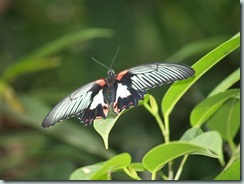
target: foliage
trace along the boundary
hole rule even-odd
[[[87,179],[95,178],[116,180],[141,179],[145,180],[154,179],[204,180],[221,179],[239,179],[240,141],[240,105],[239,89],[240,85],[240,50],[234,50],[238,45],[239,35],[234,39],[224,42],[240,30],[240,5],[238,1],[227,0],[205,1],[200,0],[156,1],[114,1],[110,0],[98,1],[61,0],[57,1],[36,1],[30,0],[14,1],[2,0],[0,4],[0,164],[0,178],[4,180],[44,180]],[[106,70],[92,61],[91,56],[108,66],[118,45],[121,49],[112,68],[116,71],[150,62],[169,62],[191,64],[198,60],[194,67],[197,72],[194,78],[174,84],[167,92],[168,85],[151,90],[139,107],[125,111],[108,127],[100,126],[101,134],[105,135],[102,140],[92,125],[84,127],[75,117],[64,121],[47,130],[40,127],[41,123],[45,116],[55,104],[72,91],[87,83],[106,76]],[[202,110],[210,104],[211,111]],[[154,155],[161,154],[165,155],[154,159]],[[214,138],[210,145],[205,141]],[[103,139],[107,149],[104,148]],[[172,152],[172,148],[178,151]],[[216,57],[212,57],[214,52]]]
[[[151,179],[155,180],[158,172],[166,165],[168,165],[168,175],[163,174],[162,178],[170,180],[175,180],[179,179],[181,173],[184,165],[190,154],[197,154],[209,157],[217,158],[223,167],[225,164],[223,153],[223,141],[228,140],[228,145],[231,149],[231,155],[228,161],[228,168],[215,179],[222,180],[240,180],[240,161],[238,165],[233,157],[239,154],[238,148],[233,141],[240,126],[240,89],[227,89],[218,87],[218,93],[215,88],[215,93],[201,102],[192,110],[191,117],[191,124],[193,128],[187,130],[179,141],[170,141],[169,137],[170,127],[169,116],[175,105],[184,94],[188,88],[202,76],[206,71],[212,67],[224,57],[240,46],[240,34],[237,35],[224,43],[209,53],[197,62],[193,67],[196,71],[195,77],[182,82],[182,81],[175,83],[167,92],[162,101],[162,107],[164,118],[164,123],[160,118],[156,101],[152,96],[146,97],[143,103],[144,107],[154,116],[160,127],[166,143],[157,146],[149,150],[144,156],[141,164],[146,170],[151,173]],[[77,170],[71,175],[71,179],[76,180],[92,179],[97,180],[112,179],[111,174],[118,171],[120,169],[133,179],[143,179],[138,177],[137,170],[130,166],[130,162],[127,161],[131,159],[127,152],[122,155],[118,155],[105,162],[98,165],[92,165],[88,167],[83,167]],[[113,125],[118,118],[114,119],[102,120],[99,121],[106,121],[106,123],[100,123],[95,127],[100,127],[104,130],[101,134],[107,137]],[[175,176],[172,166],[175,159],[182,156],[184,157]],[[199,128],[207,121],[210,129],[204,132]],[[235,84],[226,78],[224,81],[230,81],[229,86]],[[125,155],[129,158],[124,162]],[[230,99],[230,103],[224,103]],[[106,170],[100,169],[106,166]],[[107,169],[108,162],[110,169]],[[85,170],[89,171],[86,174]],[[110,128],[103,128],[108,126]]]
[[[33,96],[25,95],[21,95],[17,96],[15,92],[11,86],[11,83],[19,77],[28,73],[32,73],[37,71],[46,70],[60,65],[60,58],[55,57],[51,56],[65,47],[69,46],[78,42],[82,42],[96,38],[101,37],[109,37],[112,35],[112,31],[107,29],[89,29],[87,30],[82,30],[60,38],[60,39],[54,41],[26,56],[17,60],[17,61],[5,68],[0,77],[0,108],[5,112],[10,114],[23,124],[43,132],[45,131],[41,130],[40,123],[43,119],[43,114],[47,114],[50,108],[37,98]],[[97,149],[100,150],[101,145],[100,147],[99,143],[96,148],[92,146],[97,144],[96,138],[95,140],[92,135],[91,135],[85,131],[83,133],[74,126],[72,125],[65,125],[55,129],[51,130],[46,134],[50,134],[51,136],[58,137],[62,140],[70,145],[80,149],[85,149],[89,153],[98,154]],[[77,136],[83,139],[89,139],[91,144],[87,144],[76,140]],[[102,152],[100,151],[99,156],[108,157],[112,155],[112,152]],[[7,158],[2,164],[4,165],[7,164],[8,160]],[[75,137],[70,137],[68,132],[74,136]],[[66,131],[66,137],[62,132]],[[4,138],[2,143],[4,145]],[[10,156],[11,159],[11,153]]]

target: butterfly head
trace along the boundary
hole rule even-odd
[[[116,76],[114,70],[110,69],[109,69],[107,73],[108,76],[106,80],[108,84],[112,84],[115,80]]]

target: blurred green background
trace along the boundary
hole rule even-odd
[[[151,148],[161,143],[163,139],[156,122],[143,107],[133,108],[126,113],[118,120],[109,137],[109,150],[105,150],[101,137],[97,134],[92,126],[84,127],[76,117],[60,123],[48,129],[44,129],[40,127],[42,121],[52,106],[77,88],[87,83],[106,76],[106,69],[91,60],[91,56],[109,66],[119,45],[120,51],[114,63],[113,69],[118,72],[126,68],[150,62],[180,62],[191,65],[214,48],[240,31],[240,2],[231,0],[159,0],[132,1],[126,0],[89,0],[20,0],[0,0],[0,178],[6,180],[55,180],[68,179],[72,171],[79,167],[103,161],[115,154],[127,152],[133,156],[133,161],[140,161],[144,154]],[[240,66],[240,51],[235,51],[211,70],[192,87],[177,105],[171,117],[171,140],[177,140],[189,127],[189,114],[193,107],[208,95],[212,88],[218,84],[223,78]],[[222,170],[217,160],[200,156],[191,156],[186,164],[181,179],[210,179],[215,176]],[[166,85],[150,91],[160,106],[163,95],[170,85]],[[114,179],[129,179],[122,175],[117,174]]]

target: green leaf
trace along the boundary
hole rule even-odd
[[[187,45],[180,49],[168,58],[167,57],[166,62],[176,61],[180,61],[184,60],[189,57],[197,54],[202,53],[205,51],[207,51],[206,52],[215,47],[226,40],[227,39],[226,36],[216,36],[218,37],[214,37],[207,39],[201,40],[188,44]]]
[[[192,85],[203,75],[223,58],[240,46],[240,33],[239,33],[233,37],[222,44],[207,54],[203,57],[196,63],[192,66],[195,71],[195,76],[186,80],[176,82],[169,88],[164,97],[161,105],[163,114],[166,119],[172,111],[175,105],[179,100]]]
[[[24,57],[16,60],[13,64],[9,65],[4,71],[2,75],[2,78],[7,81],[7,80],[11,80],[23,74],[50,68],[52,67],[56,67],[60,63],[58,59],[56,58],[52,58],[48,59],[47,57],[50,57],[50,55],[57,53],[57,52],[74,44],[96,38],[104,37],[106,38],[111,37],[113,33],[112,31],[108,29],[103,29],[95,28],[93,29],[89,29],[83,30],[73,33],[66,35],[43,46]]]
[[[93,125],[95,129],[101,136],[104,142],[105,148],[108,149],[108,140],[109,134],[115,123],[122,114],[124,110],[122,112],[117,115],[117,114],[110,112],[109,111],[108,117],[107,115],[106,119],[98,119],[94,120],[94,121]]]
[[[190,117],[190,121],[192,126],[196,126],[200,127],[205,121],[209,119],[209,117],[215,113],[215,112],[223,103],[229,99],[238,95],[239,95],[240,91],[239,89],[231,89],[226,91],[210,97],[206,99],[197,105],[192,111]]]
[[[9,84],[2,80],[0,80],[0,102],[2,102],[12,109],[13,110],[17,111],[21,113],[22,112],[23,114],[24,110],[23,106],[20,102],[17,97],[17,95],[14,90]]]
[[[41,47],[32,53],[25,57],[20,60],[29,60],[29,58],[39,58],[48,56],[52,54],[54,54],[62,50],[63,49],[75,44],[96,38],[108,38],[112,37],[113,33],[113,31],[109,29],[97,28],[94,28],[90,29],[85,29],[66,35],[55,40]]]
[[[182,141],[189,141],[198,136],[202,134],[204,132],[200,129],[202,128],[197,127],[193,127],[189,129],[188,129],[183,135],[180,139]]]
[[[242,179],[240,177],[241,170],[240,165],[240,159],[239,159],[233,163],[218,175],[215,179],[216,180],[238,180]]]
[[[150,96],[150,100],[149,103],[150,101],[150,106],[153,114],[154,112],[154,114],[158,113],[158,107],[157,103],[155,99],[151,94]]]
[[[150,96],[152,96],[148,93],[147,92],[144,96],[144,99],[139,101],[138,105],[142,105],[147,104],[150,99]]]
[[[240,80],[240,68],[239,68],[236,70],[228,76],[220,83],[216,86],[208,96],[209,97],[224,91],[231,87],[234,84],[238,81]]]
[[[19,123],[20,123],[26,126],[31,127],[45,134],[55,138],[75,147],[80,150],[84,150],[92,155],[98,155],[99,157],[108,158],[116,154],[111,150],[105,150],[103,146],[100,142],[98,138],[88,132],[85,127],[80,124],[79,120],[74,118],[75,123],[70,120],[65,120],[65,122],[61,122],[53,127],[51,128],[45,129],[41,127],[41,123],[48,112],[49,112],[50,108],[38,99],[33,97],[29,94],[25,95],[20,95],[18,96],[25,110],[25,113],[22,113],[14,111],[5,105],[0,101],[0,111],[10,115],[13,118],[17,119]]]
[[[152,115],[158,114],[158,106],[156,101],[154,97],[151,95],[147,93],[144,97],[144,100],[139,101],[139,105],[143,105]]]
[[[100,177],[101,176],[107,173],[111,173],[112,171],[116,171],[125,167],[129,166],[129,165],[131,162],[131,156],[127,153],[123,153],[118,155],[117,155],[102,164],[102,166],[99,171],[96,172],[92,177],[92,179],[99,179]]]
[[[72,180],[90,180],[92,176],[92,174],[93,176],[95,172],[99,171],[99,168],[100,170],[102,166],[100,165],[89,165],[91,166],[87,166],[77,169],[71,174],[69,179]]]
[[[71,174],[70,179],[71,180],[93,180],[110,179],[109,175],[113,172],[126,167],[130,165],[131,159],[130,155],[128,153],[124,153],[113,157],[107,161],[105,162],[100,163],[97,165],[88,166],[80,168],[76,170]]]
[[[143,158],[142,162],[144,166],[147,170],[151,172],[155,172],[159,170],[164,167],[164,165],[168,163],[170,161],[178,157],[195,152],[200,149],[200,150],[205,149],[200,146],[191,143],[185,142],[171,142],[167,144],[162,144],[158,146],[155,147],[148,152],[146,154]]]
[[[231,98],[225,102],[216,112],[213,116],[211,116],[207,123],[207,126],[211,128],[213,130],[217,130],[225,140],[233,140],[236,134],[239,129],[240,125],[240,100],[236,98]]]
[[[194,154],[199,154],[211,157],[218,158],[221,164],[224,165],[224,161],[222,149],[223,144],[221,136],[217,131],[211,131],[201,134],[190,141],[190,142],[200,146],[203,148],[206,148],[203,150],[199,150],[199,152],[195,152]]]
[[[14,63],[5,69],[2,75],[2,79],[6,81],[11,81],[15,79],[19,76],[25,74],[43,70],[45,70],[59,66],[61,63],[60,58],[56,57],[52,57],[52,58],[39,59],[23,60],[22,62],[18,62]]]
[[[136,162],[132,163],[128,166],[130,167],[137,171],[144,171],[145,169],[142,163],[140,162],[138,162],[134,163]]]
[[[158,146],[155,147],[148,152],[146,154],[143,158],[142,162],[144,166],[147,170],[151,172],[155,172],[161,169],[166,164],[176,158],[187,154],[197,154],[211,157],[216,158],[218,158],[221,164],[225,163],[224,162],[223,160],[222,145],[222,140],[220,135],[215,131],[211,132],[209,132],[201,134],[190,141],[189,142],[183,141],[174,141],[167,144],[162,144]]]
[[[145,169],[142,163],[132,163],[126,168],[124,168],[125,173],[130,177],[135,180],[140,180],[142,179],[138,176],[137,171],[145,171]]]

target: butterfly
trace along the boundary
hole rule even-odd
[[[165,63],[153,63],[151,64],[145,64],[121,71],[117,75],[112,69],[105,66],[108,70],[106,78],[102,78],[81,87],[77,89],[57,104],[46,116],[42,123],[42,127],[46,128],[47,127],[52,126],[58,122],[73,117],[77,117],[80,121],[86,125],[91,124],[96,119],[101,118],[105,119],[107,116],[112,114],[115,117],[125,109],[137,106],[139,101],[144,99],[144,96],[149,89],[176,81],[186,79],[194,75],[195,71],[189,66],[183,64]]]

